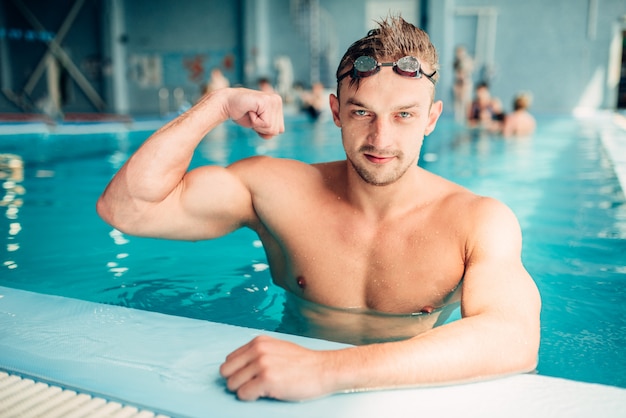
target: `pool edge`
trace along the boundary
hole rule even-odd
[[[611,124],[609,125],[604,124],[600,128],[599,134],[603,145],[608,154],[623,192],[626,196],[626,116],[616,113],[612,113]]]
[[[6,330],[0,338],[0,367],[48,379],[54,382],[159,411],[173,411],[174,416],[204,416],[209,409],[219,408],[221,416],[246,416],[253,413],[257,416],[345,416],[348,410],[362,417],[372,417],[398,409],[394,416],[414,415],[417,407],[423,413],[436,413],[442,406],[466,415],[473,410],[480,416],[525,416],[568,408],[568,416],[584,416],[592,412],[607,417],[626,416],[626,389],[536,375],[521,375],[477,383],[447,387],[377,391],[346,395],[337,395],[306,403],[289,403],[266,401],[251,403],[240,402],[226,390],[216,369],[229,351],[263,331],[54,296],[44,295],[0,286],[0,328]],[[316,339],[279,334],[280,338],[316,349],[333,349],[344,345]],[[450,405],[449,398],[463,400]]]

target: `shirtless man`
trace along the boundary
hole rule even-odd
[[[243,89],[222,89],[205,96],[197,105],[153,134],[117,173],[97,203],[98,212],[108,223],[128,234],[186,240],[200,240],[220,237],[240,227],[252,228],[262,240],[275,283],[309,301],[337,308],[356,308],[387,313],[427,312],[441,306],[450,292],[461,284],[461,319],[400,341],[377,343],[326,351],[315,351],[269,336],[260,336],[231,353],[219,369],[229,389],[244,401],[267,397],[285,400],[302,400],[344,391],[463,382],[534,370],[538,357],[540,300],[536,286],[521,262],[521,231],[513,212],[500,202],[478,195],[420,168],[417,163],[424,136],[432,132],[441,113],[442,102],[433,102],[438,65],[436,52],[425,33],[398,17],[382,21],[379,28],[351,46],[338,66],[338,93],[329,97],[334,122],[341,130],[347,160],[311,165],[297,161],[257,156],[224,167],[206,166],[187,171],[195,148],[210,130],[230,119],[268,139],[284,131],[281,99],[278,95]]]
[[[528,108],[530,107],[531,97],[529,93],[520,93],[514,98],[513,105],[514,112],[506,115],[503,128],[503,136],[507,137],[512,136],[529,136],[536,130],[536,119],[529,113]]]

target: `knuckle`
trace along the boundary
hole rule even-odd
[[[259,371],[258,376],[263,380],[268,380],[269,377],[271,377],[271,362],[268,356],[260,356],[256,361]]]
[[[251,348],[255,350],[255,352],[259,353],[263,353],[268,345],[270,340],[268,336],[260,335],[262,336],[255,337],[251,342]]]

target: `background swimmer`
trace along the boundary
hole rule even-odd
[[[533,99],[529,93],[520,93],[514,98],[513,105],[514,111],[511,113],[506,115],[504,122],[503,131],[503,136],[527,136],[532,134],[536,128],[536,122],[534,117],[527,111]]]

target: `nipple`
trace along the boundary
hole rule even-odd
[[[434,308],[435,307],[430,306],[426,306],[421,309],[421,313],[429,314],[433,312]]]
[[[304,277],[302,276],[298,276],[296,279],[297,284],[300,288],[304,290],[306,287],[306,282]]]

